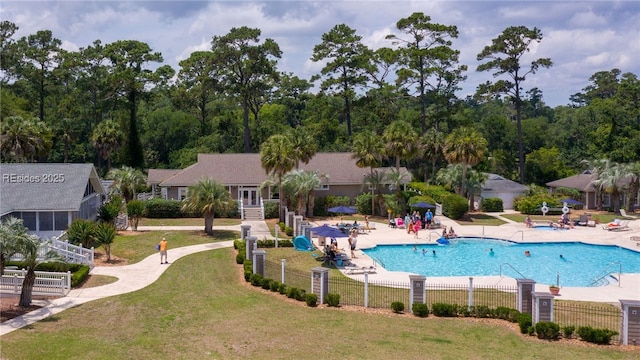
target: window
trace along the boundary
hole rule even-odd
[[[39,231],[52,231],[53,229],[53,212],[39,212]]]
[[[161,190],[161,198],[166,200],[167,198],[168,200],[168,192],[166,187],[162,187]]]
[[[323,184],[318,187],[314,188],[315,191],[328,191],[330,188],[328,184]]]
[[[179,187],[178,190],[178,200],[183,200],[186,198],[187,194],[188,187]]]
[[[23,220],[23,225],[31,231],[36,231],[36,213],[34,212],[23,212],[21,213],[21,217]]]
[[[611,206],[611,195],[608,193],[604,193],[602,199],[603,199],[602,202],[603,202],[602,205],[603,207],[607,207]]]
[[[64,211],[54,212],[54,220],[55,222],[54,226],[54,230],[66,230],[68,227],[68,212]]]

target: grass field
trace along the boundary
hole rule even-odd
[[[637,359],[639,354],[616,347],[595,347],[543,341],[520,334],[499,322],[437,318],[418,318],[410,315],[380,314],[336,308],[309,308],[304,303],[287,301],[282,296],[263,292],[244,283],[234,259],[236,255],[231,248],[198,253],[175,261],[156,283],[136,292],[94,301],[75,307],[2,337],[2,359],[28,359],[307,359],[331,358],[350,359],[396,359],[400,358],[431,359],[557,359]]]
[[[202,226],[204,229],[204,218],[164,218],[160,219],[154,218],[141,218],[139,222],[138,226]],[[224,226],[241,225],[241,219],[220,218],[214,218],[214,226]]]

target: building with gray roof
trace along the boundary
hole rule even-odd
[[[104,191],[93,164],[16,163],[18,164],[0,164],[0,215],[2,219],[12,216],[23,220],[25,226],[33,233],[42,237],[56,236],[68,228],[69,224],[75,219],[95,219],[97,215],[97,209],[102,203]]]

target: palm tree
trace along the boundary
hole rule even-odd
[[[4,274],[5,263],[9,259],[16,253],[15,242],[15,238],[28,235],[23,225],[23,221],[14,217],[10,217],[0,222],[0,275]]]
[[[287,133],[287,135],[292,145],[292,148],[295,159],[295,169],[299,169],[300,161],[307,165],[309,162],[317,152],[317,145],[313,136],[303,127],[291,128]]]
[[[595,159],[590,161],[588,160],[583,160],[582,163],[587,165],[588,168],[591,169],[592,179],[591,183],[593,184],[596,190],[596,206],[598,210],[602,211],[603,197],[604,192],[602,188],[596,184],[602,173],[611,166],[611,160],[602,158],[604,159]]]
[[[403,206],[403,199],[401,191],[403,185],[407,179],[405,174],[396,169],[391,169],[385,176],[384,180],[388,185],[391,191],[395,190],[398,202],[402,210]]]
[[[283,188],[286,189],[285,192],[290,193],[297,201],[297,209],[299,214],[308,217],[312,217],[315,198],[315,189],[321,186],[322,180],[329,177],[326,175],[321,175],[316,171],[293,170],[285,175],[283,182]]]
[[[124,197],[126,204],[137,196],[138,191],[146,186],[146,177],[142,171],[126,166],[124,166],[119,169],[112,169],[105,178],[115,180],[112,186],[112,190]]]
[[[113,120],[104,120],[96,126],[92,134],[92,139],[94,146],[98,152],[99,159],[107,161],[107,171],[111,171],[111,155],[119,149],[124,143],[125,136],[117,122]]]
[[[207,235],[213,235],[213,224],[216,211],[222,211],[228,209],[232,203],[231,195],[225,186],[208,177],[200,179],[196,184],[190,186],[187,192],[187,196],[183,201],[182,209],[185,211],[196,212],[201,212],[205,222],[205,226],[204,230]]]
[[[603,168],[598,177],[594,182],[594,185],[598,188],[610,194],[614,212],[618,212],[620,208],[620,196],[622,188],[618,183],[621,180],[629,175],[627,166],[613,162],[607,168]]]
[[[365,175],[364,180],[364,185],[369,187],[375,194],[375,201],[378,205],[379,212],[378,214],[382,215],[382,210],[384,206],[384,197],[382,192],[382,188],[386,181],[386,173],[375,170],[370,173]],[[374,197],[372,193],[372,214],[375,214],[374,207]]]
[[[434,177],[436,172],[436,165],[439,159],[442,159],[443,155],[444,139],[444,134],[433,128],[429,128],[420,138],[419,151],[422,157],[431,161],[431,177]],[[425,171],[424,178],[426,182],[429,178],[428,171]]]
[[[48,252],[41,258],[39,249],[46,244],[41,243],[37,236],[29,234],[27,228],[23,225],[22,220],[10,219],[2,224],[3,229],[3,235],[9,235],[3,240],[11,244],[11,250],[14,255],[18,254],[22,256],[22,261],[27,271],[24,278],[19,302],[19,306],[23,307],[30,306],[32,301],[32,293],[36,278],[35,271],[36,266],[43,261],[55,260],[62,261],[58,254],[52,251]]]
[[[356,160],[356,165],[361,168],[369,167],[370,172],[365,180],[365,182],[370,181],[372,196],[372,202],[371,215],[375,214],[375,210],[374,191],[377,189],[373,186],[374,174],[374,167],[380,166],[383,158],[384,146],[379,136],[370,130],[366,130],[357,134],[353,137],[352,150],[352,158]]]
[[[446,137],[443,152],[447,161],[453,164],[462,163],[462,180],[461,187],[462,195],[466,197],[467,191],[465,183],[467,179],[467,167],[476,165],[481,161],[487,148],[487,141],[476,129],[469,127],[461,127],[456,129]]]
[[[631,178],[631,180],[628,189],[627,203],[626,206],[628,212],[633,213],[635,210],[636,197],[637,197],[640,190],[640,162],[635,162],[628,165],[628,174]]]
[[[104,222],[102,223],[98,223],[95,229],[95,235],[96,243],[100,245],[104,248],[107,258],[107,262],[111,261],[110,256],[110,247],[114,240],[117,234],[117,230],[114,224]]]
[[[449,164],[446,168],[442,168],[436,173],[435,179],[436,183],[442,185],[458,194],[462,193],[462,164]]]
[[[408,122],[397,120],[390,124],[384,131],[382,136],[382,140],[385,145],[385,153],[387,157],[395,158],[395,166],[397,171],[399,171],[400,165],[400,161],[404,159],[409,159],[415,155],[417,150],[417,146],[418,134]]]
[[[284,135],[277,134],[270,137],[262,144],[260,152],[262,166],[269,176],[274,176],[277,180],[279,192],[279,221],[284,221],[284,211],[283,213],[284,195],[282,189],[282,181],[285,174],[295,167],[295,156],[290,139]]]
[[[32,161],[47,154],[50,149],[52,144],[51,139],[52,136],[51,131],[45,123],[36,118],[26,120],[18,116],[4,118],[0,123],[0,151],[3,161],[21,162]]]

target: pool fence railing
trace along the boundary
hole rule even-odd
[[[431,309],[433,304],[440,303],[472,308],[486,307],[493,309],[500,307],[510,308],[532,314],[534,324],[538,321],[553,321],[561,327],[573,326],[577,329],[582,326],[617,331],[619,335],[614,336],[612,342],[619,344],[630,344],[640,337],[640,313],[640,301],[620,300],[620,304],[600,303],[581,301],[558,300],[548,292],[535,292],[535,281],[527,279],[517,279],[517,285],[485,285],[475,284],[471,276],[467,284],[437,283],[427,282],[425,277],[411,275],[408,281],[371,280],[368,271],[355,278],[342,275],[335,276],[325,268],[313,268],[311,273],[287,267],[285,258],[277,262],[265,259],[253,262],[263,265],[257,272],[265,278],[280,280],[288,287],[295,287],[309,293],[317,293],[319,303],[324,303],[326,299],[320,298],[321,294],[331,293],[340,295],[340,304],[365,307],[390,309],[393,302],[401,302],[410,308],[413,303],[425,303]],[[322,269],[327,278],[325,282],[314,282],[314,269]],[[625,318],[623,310],[629,313]]]

